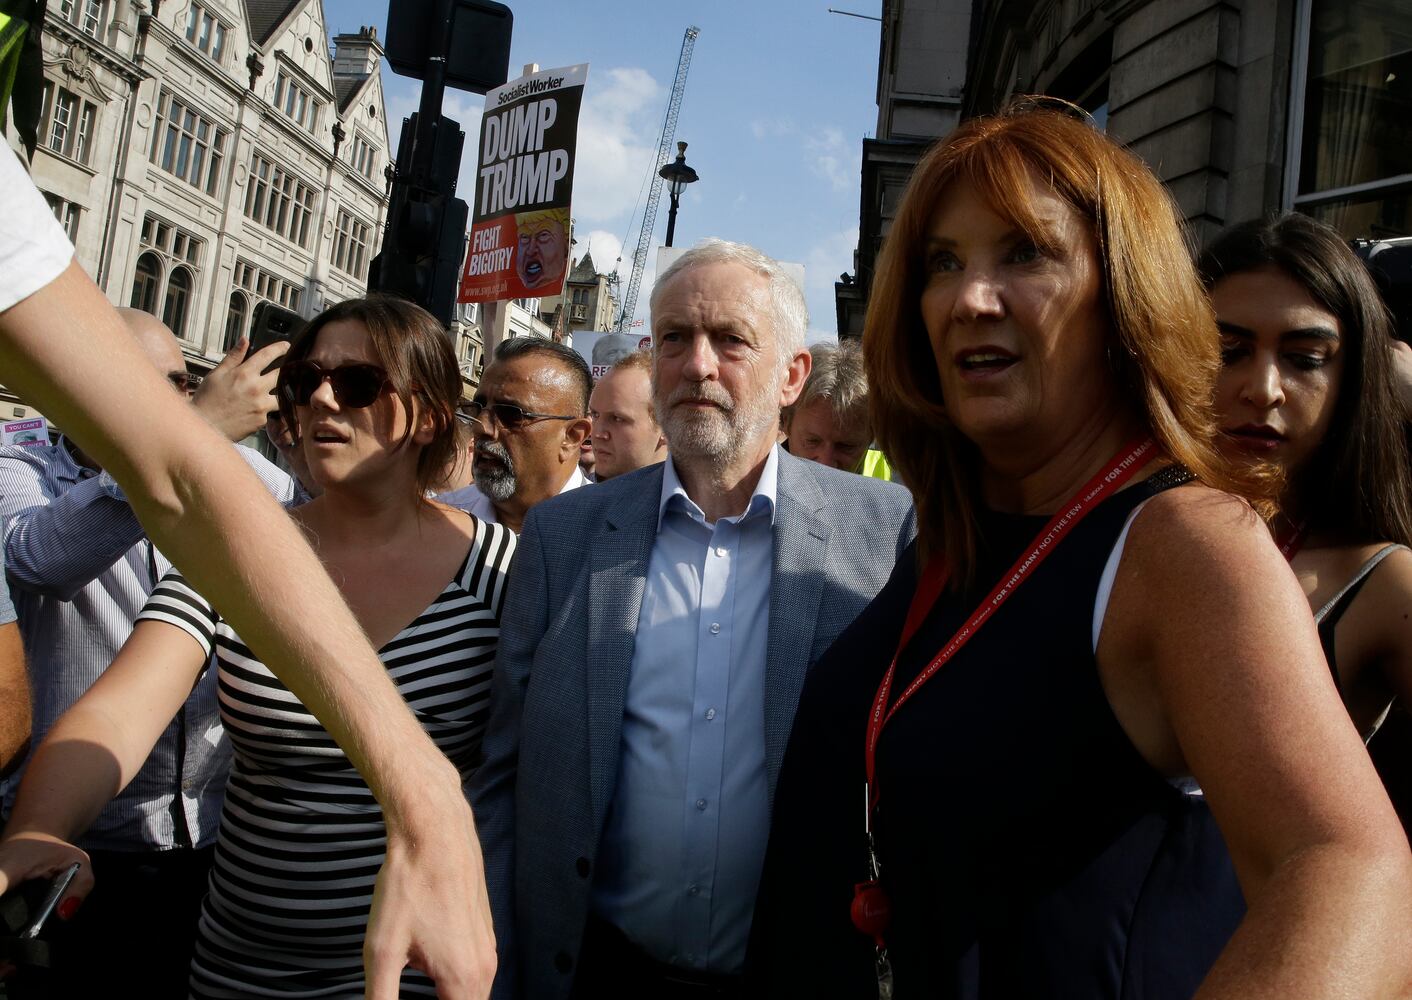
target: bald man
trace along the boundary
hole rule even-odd
[[[204,893],[230,752],[218,719],[214,670],[206,673],[143,767],[77,843],[91,854],[97,887],[57,941],[50,990],[52,996],[93,996],[109,991],[112,971],[140,958],[145,991],[152,996],[186,996],[187,973],[200,900]],[[51,445],[0,448],[0,525],[5,567],[24,642],[33,694],[33,743],[37,746],[54,722],[102,673],[129,635],[135,615],[170,564],[150,543],[117,483],[66,437]],[[259,374],[283,353],[285,345],[272,345],[246,359],[246,344],[238,344],[204,382],[188,374],[179,342],[157,318],[136,310],[121,310],[126,326],[155,368],[229,439],[241,438],[263,425],[276,374]],[[287,503],[294,495],[291,480],[253,450],[239,450],[277,499]],[[6,790],[6,814],[18,781],[17,776]]]
[[[437,497],[442,502],[465,510],[483,520],[504,525],[518,534],[528,511],[538,503],[589,483],[579,464],[582,445],[592,428],[587,413],[592,381],[587,364],[577,352],[557,342],[530,336],[502,340],[491,363],[486,367],[473,402],[462,405],[460,416],[470,425],[474,440],[473,485]]]

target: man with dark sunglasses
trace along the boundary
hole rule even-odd
[[[141,770],[97,818],[79,844],[89,852],[98,881],[84,908],[54,933],[55,962],[47,983],[53,996],[85,996],[103,993],[113,963],[140,950],[152,953],[143,971],[153,996],[184,995],[200,899],[204,894],[229,759],[229,749],[218,719],[214,673],[201,679]],[[35,746],[61,714],[98,679],[131,633],[133,619],[170,564],[146,537],[123,492],[101,466],[64,436],[55,445],[0,449],[0,537],[31,676]],[[205,381],[188,373],[177,338],[155,316],[134,309],[119,309],[130,333],[157,371],[227,438],[238,439],[253,431],[270,407],[275,374],[260,374],[286,347],[273,345],[246,360],[240,344]],[[287,503],[293,496],[292,480],[252,449],[238,450],[276,499]],[[18,772],[7,789],[7,807],[19,782]],[[165,943],[158,954],[148,947],[155,936]]]
[[[474,439],[473,484],[437,499],[519,532],[527,512],[537,503],[588,483],[579,465],[580,449],[592,426],[587,414],[592,382],[586,362],[577,352],[556,342],[535,337],[518,337],[503,341],[485,371],[473,401],[463,403],[458,416],[470,425]]]

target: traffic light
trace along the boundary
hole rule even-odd
[[[432,0],[394,0],[389,3],[385,43],[385,55],[394,73],[422,80],[433,57],[439,53],[445,56],[445,85],[479,94],[504,84],[508,78],[513,21],[512,10],[496,0],[452,0],[449,24],[443,33],[436,25],[436,11]]]
[[[370,264],[369,289],[400,295],[420,304],[447,327],[453,319],[469,209],[465,202],[454,197],[464,135],[457,123],[439,113],[446,84],[481,94],[507,80],[513,18],[509,8],[495,0],[394,0],[389,5],[387,56],[397,72],[424,80],[419,111],[404,122],[390,194],[388,221],[380,252]]]
[[[387,228],[380,253],[370,263],[369,288],[405,297],[423,306],[445,326],[453,319],[468,216],[467,203],[454,197],[464,135],[456,122],[441,115],[431,135],[433,149],[425,176],[419,176],[412,166],[420,115],[415,112],[403,126],[390,202]]]

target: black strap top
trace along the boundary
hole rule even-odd
[[[1031,996],[1164,1000],[1191,997],[1243,913],[1243,903],[1222,840],[1203,802],[1176,790],[1139,755],[1112,713],[1098,675],[1090,631],[1100,575],[1130,513],[1176,478],[1162,475],[1128,486],[1093,511],[971,639],[895,716],[878,742],[878,851],[894,915],[888,938],[899,997],[981,998]],[[810,672],[777,793],[753,951],[763,987],[796,995],[875,996],[870,946],[847,920],[853,884],[866,877],[863,823],[863,739],[870,702],[895,646],[916,581],[914,559],[904,558],[885,590]],[[980,570],[971,593],[943,596],[899,660],[893,691],[901,691],[957,629],[1048,519],[987,512],[981,516]]]
[[[1351,605],[1373,571],[1392,552],[1405,547],[1398,544],[1389,544],[1377,552],[1362,564],[1346,584],[1318,610],[1314,614],[1322,647],[1336,684],[1339,685],[1339,675],[1337,670],[1335,633],[1339,621]]]

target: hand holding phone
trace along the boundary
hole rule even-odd
[[[54,912],[63,896],[81,869],[81,863],[75,862],[51,879],[47,890],[36,906],[31,908],[29,924],[16,936],[23,940],[31,940],[37,937],[50,916]]]
[[[261,428],[269,411],[276,408],[274,393],[278,377],[278,370],[288,346],[285,341],[275,341],[258,350],[242,342],[237,342],[218,365],[208,374],[192,400],[194,406],[208,421],[232,441],[238,441]]]
[[[18,965],[48,967],[50,956],[47,942],[39,940],[40,933],[81,870],[81,862],[74,861],[53,877],[31,879],[20,883],[0,897],[0,925],[4,925],[0,937],[0,963],[4,963],[0,977],[7,975]]]
[[[77,873],[69,877],[57,903],[62,905],[65,895],[78,899],[86,897],[93,887],[93,877],[87,854],[77,847],[57,837],[36,831],[11,833],[0,844],[0,933],[18,933],[22,924],[5,919],[13,896],[19,894],[32,897],[23,904],[27,909],[40,904],[52,879],[79,865]],[[57,912],[64,918],[68,915],[63,906],[59,905]],[[28,918],[22,916],[22,923],[28,923]]]

